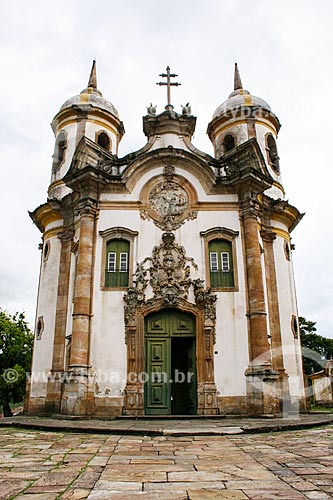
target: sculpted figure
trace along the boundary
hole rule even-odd
[[[153,116],[157,115],[156,114],[156,105],[154,106],[151,102],[149,107],[147,107],[147,111],[148,115]]]

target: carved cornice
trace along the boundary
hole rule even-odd
[[[130,241],[133,241],[136,236],[138,236],[139,233],[130,229],[123,227],[114,227],[101,231],[99,231],[100,236],[104,239],[126,239]]]
[[[239,234],[240,233],[229,228],[216,226],[207,230],[203,231],[200,232],[200,236],[201,236],[206,239],[211,239],[212,237],[216,238],[217,237],[224,238],[226,237],[231,240],[235,239]]]
[[[194,133],[196,122],[196,118],[193,116],[180,115],[172,110],[168,110],[158,115],[147,115],[143,117],[143,128],[144,134],[148,137],[170,133],[192,137]]]
[[[263,241],[270,243],[273,243],[277,236],[276,235],[273,231],[273,228],[270,226],[263,226],[260,232],[261,237]]]
[[[86,216],[95,217],[98,212],[97,203],[95,199],[88,198],[84,198],[79,201],[76,205],[74,209],[74,214],[81,217]]]
[[[64,227],[60,233],[58,234],[58,238],[62,241],[70,241],[73,239],[74,233],[73,227]]]
[[[62,215],[57,211],[51,207],[49,203],[44,203],[46,204],[41,205],[31,212],[28,212],[30,217],[34,223],[43,234],[46,227],[50,224],[57,221],[62,221],[63,219]]]
[[[305,214],[300,212],[297,208],[292,205],[286,200],[277,199],[277,200],[271,198],[263,194],[261,204],[261,210],[264,217],[273,221],[278,221],[286,225],[290,233],[294,229],[304,216]]]

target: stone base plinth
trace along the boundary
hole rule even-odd
[[[95,410],[94,397],[94,376],[88,368],[74,368],[65,373],[63,388],[63,393],[61,402],[60,413],[68,415],[93,415]]]
[[[94,417],[115,418],[122,415],[123,408],[124,404],[124,397],[120,396],[100,397],[99,396],[94,399],[95,404]]]
[[[144,416],[144,391],[143,384],[139,383],[134,383],[132,384],[127,384],[124,393],[124,405],[123,414],[129,416]]]
[[[281,389],[279,383],[279,372],[265,366],[250,366],[245,373],[247,380],[246,379],[247,393],[247,406],[249,415],[280,414],[281,410]]]
[[[47,393],[45,403],[45,409],[46,413],[51,414],[55,414],[60,413],[62,391],[64,379],[64,371],[58,372],[51,371],[48,378],[47,389]]]
[[[248,415],[248,399],[246,395],[244,396],[218,396],[218,407],[220,415]]]
[[[215,383],[206,383],[202,384],[198,384],[198,400],[197,415],[218,415],[219,411],[218,409],[217,394]]]

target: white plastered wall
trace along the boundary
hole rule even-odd
[[[295,339],[292,330],[291,324],[293,315],[298,318],[294,277],[292,262],[287,260],[284,249],[285,239],[278,235],[274,243],[274,251],[277,283],[282,343],[283,349],[283,357],[285,369],[288,377],[290,396],[296,398],[304,395],[304,389],[302,371],[302,363],[300,342],[299,338]]]
[[[45,397],[47,388],[47,375],[52,367],[53,346],[54,340],[54,333],[56,310],[58,287],[58,278],[60,259],[61,241],[55,236],[46,240],[50,245],[50,251],[47,260],[42,259],[40,275],[40,282],[36,315],[36,324],[39,317],[43,317],[44,327],[40,340],[35,339],[32,368],[32,374],[31,397]]]

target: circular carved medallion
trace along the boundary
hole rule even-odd
[[[175,216],[182,215],[188,207],[189,203],[188,193],[178,184],[172,181],[166,182],[165,181],[157,184],[151,191],[149,197],[149,202],[151,209],[155,211],[160,217]]]

